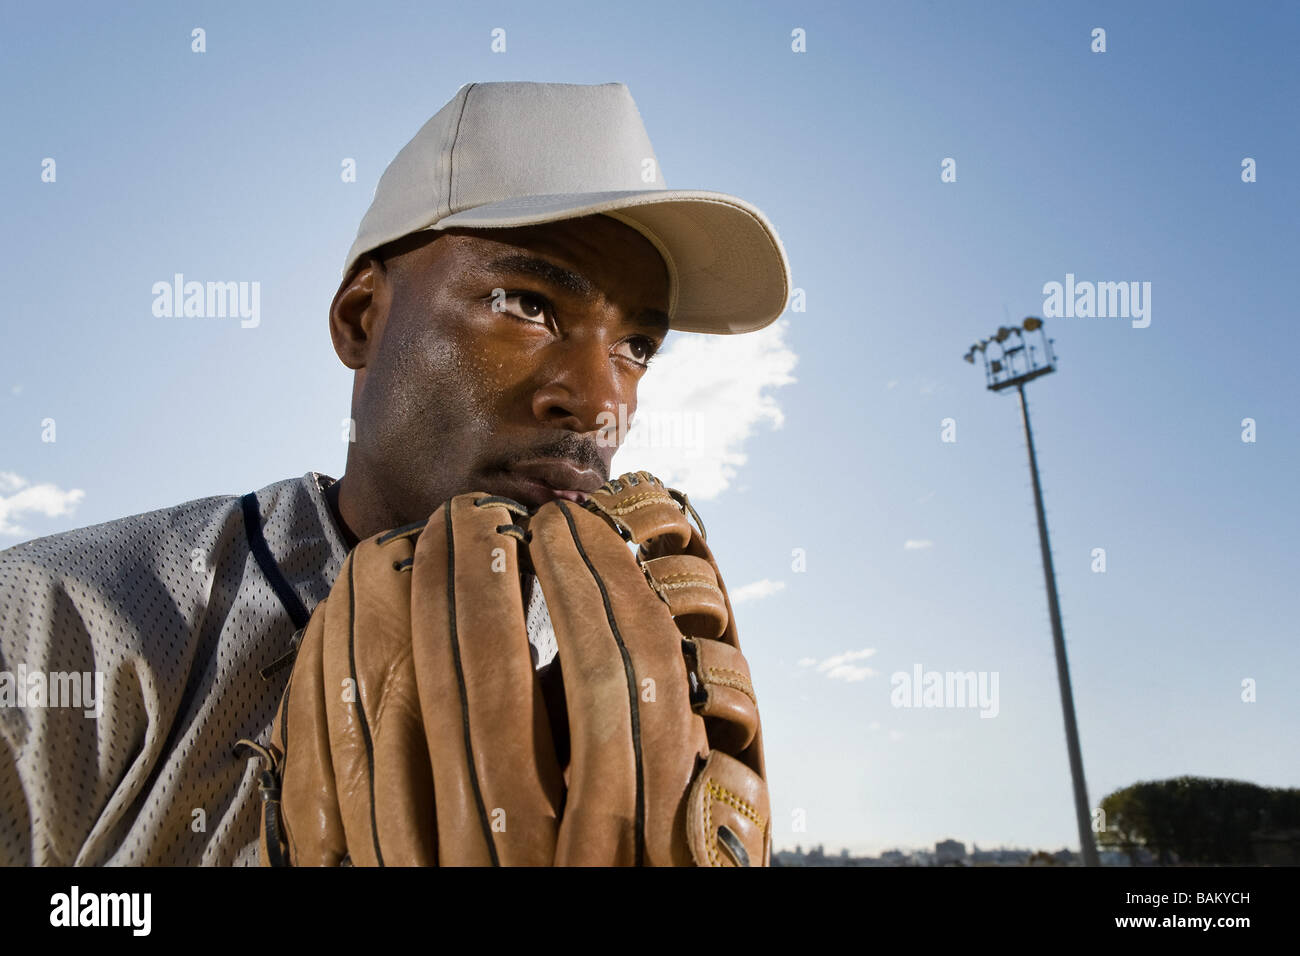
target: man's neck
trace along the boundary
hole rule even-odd
[[[345,542],[349,551],[356,547],[360,540],[344,520],[339,507],[338,497],[342,482],[342,478],[334,482],[325,490],[324,495],[334,522]]]

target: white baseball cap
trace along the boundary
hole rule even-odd
[[[673,330],[731,335],[765,328],[784,312],[790,293],[789,265],[777,232],[760,210],[737,197],[715,191],[667,189],[634,99],[622,82],[592,85],[524,82],[467,83],[398,153],[382,175],[346,260],[344,277],[366,252],[415,232],[451,228],[505,228],[550,222],[604,213],[638,231],[660,251],[670,278],[669,314]]]

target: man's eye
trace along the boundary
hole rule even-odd
[[[536,321],[540,324],[545,324],[546,320],[547,301],[542,297],[532,293],[524,292],[520,293],[507,293],[494,297],[493,304],[494,310],[506,312],[526,321]]]
[[[637,363],[648,366],[656,352],[656,343],[647,337],[636,337],[621,344],[628,346],[633,354],[627,356]]]

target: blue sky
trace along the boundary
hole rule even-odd
[[[9,10],[1,45],[0,196],[7,210],[0,271],[6,293],[0,393],[0,546],[212,494],[235,494],[311,470],[342,472],[351,377],[331,349],[325,317],[357,226],[387,161],[466,81],[626,82],[671,187],[719,189],[753,201],[778,227],[807,306],[757,335],[721,338],[677,334],[642,388],[642,407],[709,417],[709,448],[621,450],[615,468],[660,470],[696,498],[736,608],[763,715],[777,848],[817,844],[869,853],[953,837],[982,845],[1078,845],[1024,443],[1014,396],[991,394],[961,354],[1001,324],[1043,311],[1043,284],[1064,279],[1151,282],[1151,325],[1137,330],[1124,318],[1050,319],[1060,370],[1029,387],[1090,797],[1142,780],[1192,773],[1300,787],[1296,533],[1295,280],[1297,253],[1297,7],[1283,4],[662,4],[621,9],[583,4],[138,4],[129,10],[58,4]],[[261,283],[260,324],[153,316],[151,286],[174,275]],[[924,670],[998,673],[999,710],[891,707],[891,674]],[[492,28],[507,29],[507,52],[489,52]],[[207,53],[190,52],[193,27],[206,29]],[[357,183],[340,181],[343,158],[357,160]],[[1093,28],[1106,29],[1106,53],[1090,52]],[[1242,158],[1256,160],[1257,182],[1241,182]],[[957,182],[940,182],[941,161],[956,160]],[[807,53],[791,52],[793,29],[806,30]],[[56,160],[57,182],[40,181],[44,158]],[[956,420],[956,442],[939,440],[943,419]],[[1090,570],[1096,547],[1106,548],[1107,572]],[[1256,442],[1241,441],[1243,418],[1256,420]],[[1243,679],[1256,680],[1256,702],[1242,702]],[[688,388],[717,402],[692,406]]]

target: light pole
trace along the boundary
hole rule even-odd
[[[1047,592],[1067,745],[1082,858],[1085,866],[1098,866],[1099,862],[1090,825],[1090,814],[1080,748],[1048,531],[1024,386],[1029,381],[1055,371],[1055,355],[1040,318],[1027,317],[1020,327],[1000,327],[994,336],[971,346],[964,359],[973,365],[976,351],[983,355],[988,390],[997,392],[1014,386],[1017,390],[1027,443],[1039,534],[1041,555]],[[1035,347],[1027,341],[1025,333],[1039,332],[1043,355],[1040,361]],[[997,358],[990,357],[987,349],[995,345],[999,353]],[[1014,336],[1017,344],[1010,346],[1004,344]]]

